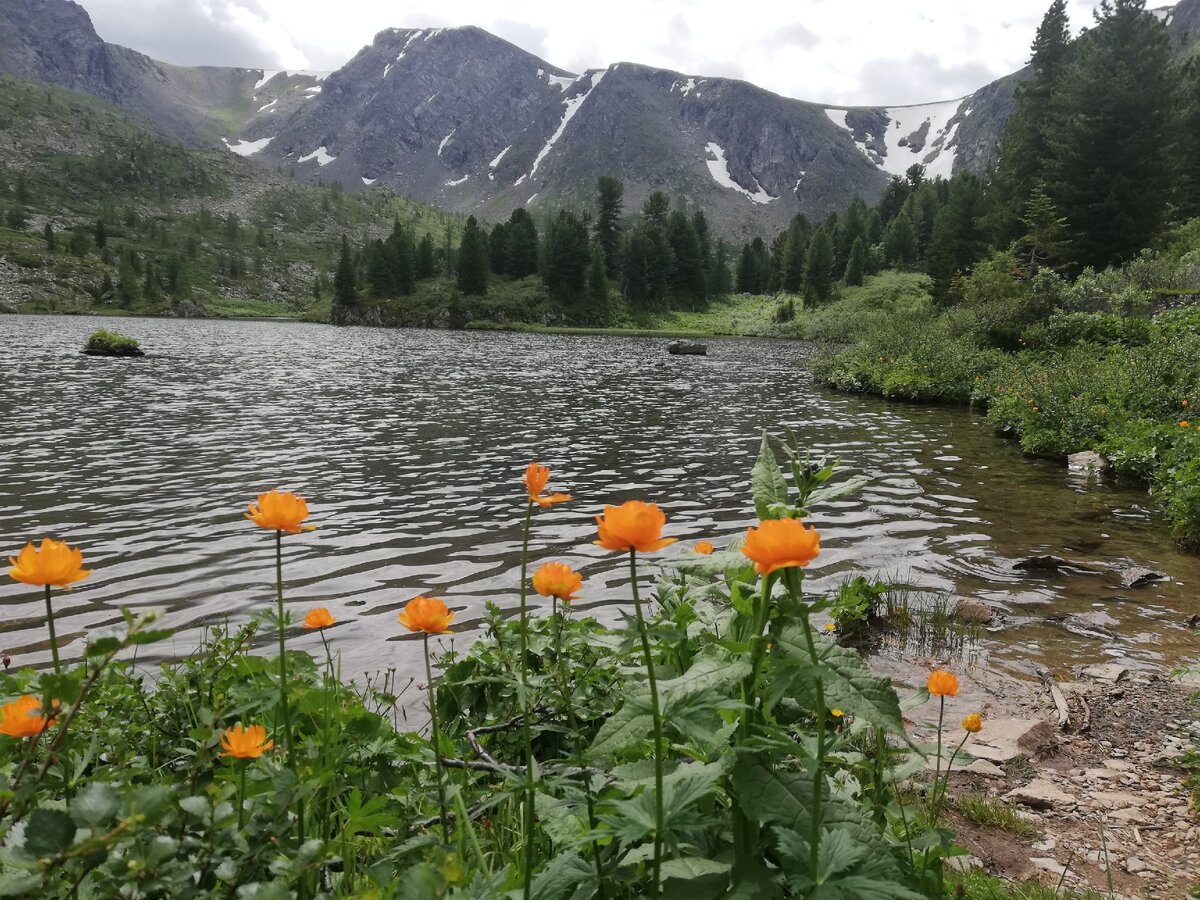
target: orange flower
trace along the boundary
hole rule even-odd
[[[538,504],[541,508],[546,508],[558,503],[570,501],[572,497],[568,494],[556,493],[548,495],[542,495],[548,483],[550,473],[548,467],[532,462],[526,468],[524,479],[530,502]]]
[[[10,557],[9,561],[12,565],[8,574],[16,581],[31,585],[63,587],[69,590],[72,583],[85,579],[91,574],[92,570],[84,570],[82,552],[77,548],[71,548],[64,542],[44,538],[39,549],[30,542],[21,550],[16,558]]]
[[[220,739],[220,744],[223,749],[221,756],[242,759],[255,759],[274,746],[273,740],[268,740],[265,727],[261,725],[252,725],[245,728],[239,724],[225,729]]]
[[[693,548],[696,554],[703,555],[711,555],[714,551],[714,547],[712,543],[708,541],[698,541]]]
[[[450,633],[449,625],[455,617],[455,613],[450,612],[446,604],[440,599],[421,596],[410,600],[398,617],[399,622],[411,632],[421,632],[427,634],[439,634]]]
[[[644,553],[657,551],[675,542],[676,538],[662,538],[661,533],[666,521],[665,515],[656,504],[632,500],[618,506],[606,506],[602,515],[596,517],[599,539],[592,542],[610,551],[635,551]]]
[[[303,621],[303,627],[310,630],[327,628],[335,624],[336,620],[330,613],[328,609],[323,607],[318,607],[308,612]]]
[[[257,501],[250,503],[245,517],[261,528],[293,534],[316,529],[314,525],[305,526],[301,524],[309,515],[308,507],[304,498],[293,493],[271,490],[258,496]]]
[[[576,599],[574,594],[582,589],[582,577],[579,573],[571,569],[569,565],[559,562],[548,562],[540,567],[533,576],[533,586],[537,594],[548,597],[556,597],[565,603]]]
[[[42,715],[42,702],[40,698],[30,695],[25,695],[0,707],[0,733],[19,739],[38,735],[55,722],[53,718],[48,719]]]
[[[953,673],[942,670],[937,670],[931,673],[927,682],[927,688],[930,694],[937,696],[956,696],[959,689],[958,679]]]
[[[755,570],[762,575],[768,575],[780,569],[808,565],[819,553],[819,534],[814,528],[806,528],[800,520],[789,518],[762,521],[758,528],[749,528],[741,552],[755,563]]]
[[[1187,428],[1189,427],[1189,423],[1187,420],[1183,420],[1179,422],[1179,426],[1182,428]]]
[[[976,733],[982,730],[983,726],[982,716],[978,713],[971,713],[962,720],[962,726],[964,730],[970,733]]]

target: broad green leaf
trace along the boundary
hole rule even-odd
[[[207,818],[211,810],[211,806],[207,798],[203,796],[197,795],[183,798],[179,802],[180,807],[186,812],[194,816],[201,818]]]
[[[660,869],[662,878],[666,879],[671,878],[689,880],[712,875],[718,875],[729,871],[731,864],[701,857],[690,857],[671,859],[663,862]]]
[[[585,830],[585,824],[574,812],[570,804],[539,791],[535,796],[535,809],[542,828],[554,843],[561,846],[574,846],[577,838]]]
[[[863,490],[871,482],[867,477],[859,476],[831,486],[818,488],[811,493],[806,504],[809,507],[855,495]]]
[[[530,896],[536,900],[558,900],[565,897],[577,887],[594,879],[595,873],[590,864],[573,851],[555,857],[534,877]]]
[[[0,874],[0,897],[12,897],[28,895],[36,891],[40,894],[42,887],[42,879],[38,874],[30,872],[8,872]]]
[[[175,629],[151,629],[142,631],[135,631],[129,637],[129,643],[137,645],[145,645],[165,640],[171,637],[175,634]]]
[[[605,721],[598,731],[588,754],[594,758],[613,755],[647,740],[653,732],[653,717],[644,711],[645,705],[636,697],[627,699],[624,705]]]
[[[717,689],[729,689],[751,674],[752,668],[748,659],[709,652],[698,657],[687,671],[677,678],[658,682],[659,692],[664,718],[669,718],[668,712],[672,704]]]
[[[751,489],[757,515],[762,520],[780,518],[778,511],[772,509],[772,504],[787,504],[789,499],[787,487],[774,452],[771,447],[766,433],[764,432],[759,453],[751,473]]]
[[[24,841],[24,849],[31,855],[40,859],[53,857],[69,848],[73,842],[77,827],[69,815],[59,810],[37,809],[30,815],[26,825]]]
[[[120,800],[118,792],[112,785],[102,782],[93,782],[84,786],[69,803],[70,815],[78,826],[96,829],[110,822],[118,811]]]

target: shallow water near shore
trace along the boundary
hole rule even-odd
[[[456,646],[463,648],[489,599],[511,612],[517,606],[523,467],[532,458],[552,467],[551,489],[572,492],[576,502],[535,514],[533,560],[560,559],[582,569],[586,582],[579,610],[613,622],[629,601],[625,559],[590,545],[601,505],[636,498],[660,503],[680,544],[651,558],[666,561],[703,537],[720,546],[754,522],[748,479],[762,430],[792,429],[805,445],[872,479],[864,493],[816,512],[823,553],[808,571],[807,590],[828,592],[855,573],[985,600],[1003,611],[1003,626],[968,639],[969,661],[1025,677],[1045,665],[1067,678],[1075,665],[1119,659],[1136,668],[1168,668],[1200,658],[1187,618],[1200,612],[1200,558],[1176,552],[1143,489],[1090,482],[1055,462],[1028,459],[969,410],[901,404],[833,393],[814,385],[806,365],[812,347],[796,342],[712,338],[707,357],[668,357],[664,338],[334,328],[291,322],[0,316],[0,552],[15,553],[25,542],[48,534],[82,547],[93,576],[54,600],[64,659],[79,657],[87,631],[119,622],[118,607],[163,607],[179,631],[164,653],[190,653],[206,623],[238,619],[273,605],[273,539],[241,517],[249,499],[276,486],[307,495],[318,531],[284,539],[288,605],[296,619],[312,606],[327,605],[339,622],[327,635],[348,676],[395,666],[405,677],[421,670],[419,646],[394,619],[403,602],[424,592],[443,597],[458,612]],[[39,591],[3,579],[0,649],[18,665],[49,661]],[[1166,572],[1168,581],[1124,590],[1115,571],[1015,572],[1016,559],[1050,553],[1098,566],[1141,565]],[[78,352],[96,327],[110,327],[142,341],[145,359],[89,358]],[[323,654],[318,636],[297,633],[291,645]],[[892,644],[882,652],[902,656],[930,649]]]

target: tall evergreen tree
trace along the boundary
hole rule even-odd
[[[1182,215],[1189,218],[1200,216],[1200,154],[1195,151],[1200,145],[1200,57],[1194,56],[1182,73],[1181,116],[1176,147],[1176,167],[1179,174],[1176,202]]]
[[[724,240],[718,240],[716,247],[713,252],[712,264],[709,278],[710,294],[719,297],[727,296],[733,289],[733,279],[728,262],[728,248]]]
[[[107,230],[103,219],[97,221],[94,232],[95,243],[98,249],[102,249],[106,247],[107,243]]]
[[[597,214],[594,226],[595,240],[604,253],[609,277],[616,277],[621,247],[621,219],[623,211],[623,183],[617,178],[610,176],[601,176],[597,181]]]
[[[899,268],[911,268],[916,264],[918,257],[918,250],[915,233],[912,227],[912,223],[906,215],[898,215],[887,227],[884,243],[886,260],[888,264]]]
[[[334,278],[333,289],[333,302],[335,306],[346,307],[353,307],[357,305],[358,297],[357,280],[349,244],[347,237],[343,234],[339,259]]]
[[[426,232],[418,245],[416,256],[416,279],[427,279],[433,277],[436,272],[435,252],[433,239],[430,233]]]
[[[550,223],[546,231],[543,279],[551,296],[561,301],[578,301],[584,296],[587,280],[588,265],[591,259],[587,227],[577,216],[563,209]]]
[[[588,294],[593,317],[602,322],[606,317],[608,301],[608,284],[607,269],[603,250],[597,241],[592,247],[592,254],[588,277]]]
[[[690,220],[682,211],[671,212],[668,223],[668,239],[673,255],[671,286],[675,296],[694,306],[704,301],[706,294],[704,263],[700,243]]]
[[[651,280],[650,275],[651,261],[656,251],[654,241],[645,227],[637,227],[625,239],[623,262],[621,267],[622,283],[622,292],[627,302],[639,306],[648,303],[651,298]]]
[[[491,273],[498,275],[506,275],[508,271],[508,225],[504,223],[498,223],[491,230],[489,237],[489,262]]]
[[[462,294],[483,296],[487,293],[489,260],[487,238],[474,216],[470,216],[464,227],[458,253],[457,285]]]
[[[838,272],[844,270],[848,261],[851,249],[855,241],[865,236],[867,223],[868,212],[866,204],[861,197],[856,195],[848,206],[844,215],[840,218],[837,236],[836,257],[835,267]]]
[[[847,286],[858,286],[863,285],[866,265],[866,246],[863,239],[859,236],[851,247],[844,273],[843,280]]]
[[[970,173],[959,173],[953,177],[948,201],[938,212],[926,258],[926,267],[933,280],[933,292],[936,299],[947,300],[953,277],[970,270],[971,265],[985,253],[987,245],[983,216],[985,211],[983,187],[978,177]]]
[[[805,297],[807,301],[814,304],[826,302],[832,294],[833,270],[835,259],[833,244],[826,226],[822,225],[814,233],[807,250],[805,270]]]
[[[54,231],[49,221],[44,225],[43,236],[46,246],[47,251],[51,253],[55,252],[56,248],[56,241]]]
[[[132,309],[141,301],[142,293],[139,277],[132,252],[121,254],[115,298],[117,304],[125,309]]]
[[[1016,243],[1014,247],[1030,276],[1034,275],[1043,267],[1062,259],[1069,242],[1066,236],[1068,230],[1066,219],[1059,216],[1045,188],[1045,183],[1039,180],[1026,204],[1025,212],[1021,220],[1026,232]]]
[[[647,224],[654,227],[665,229],[667,225],[670,208],[670,198],[661,191],[655,191],[648,197],[643,206],[642,215]]]
[[[1103,0],[1096,14],[1098,25],[1081,40],[1076,60],[1066,71],[1056,95],[1057,110],[1047,134],[1052,157],[1047,180],[1049,194],[1073,230],[1073,257],[1081,264],[1099,268],[1124,261],[1149,244],[1164,220],[1171,187],[1169,136],[1173,128],[1176,93],[1171,70],[1171,53],[1165,26],[1157,17],[1145,14],[1145,0]]]
[[[536,225],[526,209],[518,207],[511,213],[507,226],[507,273],[514,278],[523,278],[538,272],[539,238]]]

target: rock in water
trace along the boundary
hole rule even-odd
[[[963,624],[987,624],[993,621],[995,615],[993,610],[986,604],[973,598],[961,598],[957,601],[952,614],[954,619]]]
[[[707,347],[703,344],[693,342],[677,341],[670,342],[667,347],[668,353],[675,355],[707,355]]]
[[[1121,583],[1123,587],[1130,588],[1143,586],[1167,578],[1166,574],[1142,567],[1134,566],[1121,570]]]
[[[1068,455],[1068,470],[1075,472],[1085,472],[1099,474],[1105,473],[1110,467],[1108,461],[1098,454],[1092,451],[1085,451]]]

